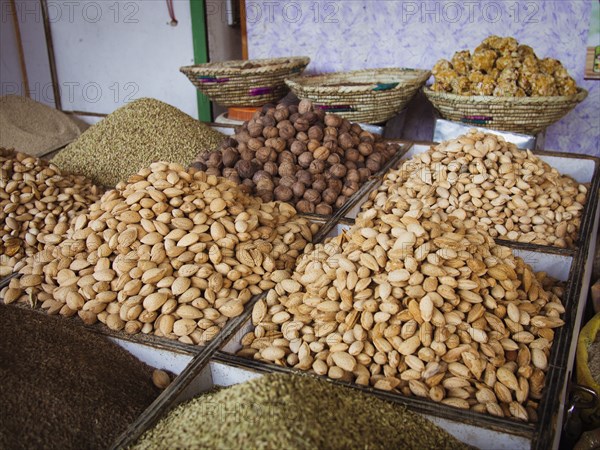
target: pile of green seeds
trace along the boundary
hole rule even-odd
[[[164,161],[177,163],[187,166],[200,154],[218,148],[225,136],[172,106],[155,99],[142,98],[120,108],[86,131],[74,142],[68,146],[53,159],[53,163],[65,171],[88,176],[96,183],[108,187],[112,187],[156,161]]]
[[[470,447],[462,443],[423,417],[408,411],[399,405],[393,404],[350,388],[341,386],[307,375],[269,374],[245,383],[203,394],[175,408],[151,430],[147,431],[135,445],[134,449],[192,448],[215,449],[238,448],[242,445],[254,449],[388,449],[392,448],[413,449],[465,449]]]

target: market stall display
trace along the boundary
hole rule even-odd
[[[342,386],[337,386],[309,376],[276,374],[268,374],[256,379],[232,386],[204,393],[172,410],[152,429],[146,432],[131,449],[149,449],[195,447],[216,449],[237,447],[241,441],[250,448],[282,448],[298,450],[319,448],[338,449],[358,448],[383,449],[396,448],[419,449],[465,449],[469,447],[419,415],[407,411],[399,405],[389,403]]]
[[[239,184],[243,190],[254,193],[266,201],[277,200],[292,203],[300,212],[330,215],[348,200],[370,176],[380,171],[395,154],[398,147],[382,141],[380,137],[364,130],[339,116],[314,108],[312,102],[304,100],[297,106],[280,104],[275,107],[265,107],[230,138],[225,141],[219,150],[201,155],[195,165],[211,174],[221,175]]]
[[[53,235],[45,239],[54,244],[28,260],[19,279],[13,279],[2,293],[4,303],[37,301],[49,314],[59,314],[69,317],[77,314],[87,324],[103,322],[112,330],[135,334],[140,332],[178,340],[187,344],[204,345],[215,337],[229,319],[240,315],[252,297],[274,286],[277,280],[288,277],[296,258],[311,240],[317,226],[298,216],[294,208],[284,203],[265,203],[242,192],[232,182],[172,163],[156,162],[108,192],[84,214],[79,215],[64,232],[65,236]]]
[[[298,98],[312,100],[317,109],[322,109],[328,112],[335,113],[351,121],[372,124],[385,122],[401,112],[430,76],[431,72],[425,70],[401,68],[380,68],[343,72],[306,76],[297,76],[286,79],[286,83]]]
[[[81,133],[79,126],[68,116],[61,112],[27,97],[12,95],[0,96],[0,147],[9,148],[35,156],[40,156],[69,144],[77,138]]]
[[[551,58],[538,59],[532,48],[526,45],[519,45],[515,38],[507,37],[490,36],[481,43],[472,54],[467,50],[456,52],[450,61],[441,58],[432,69],[435,80],[431,88],[424,88],[425,94],[444,118],[452,120],[480,125],[495,129],[535,134],[543,130],[564,116],[587,96],[587,91],[577,87],[575,81],[559,61]]]
[[[152,369],[104,337],[88,331],[75,323],[47,316],[24,308],[0,305],[0,328],[3,334],[0,343],[0,403],[2,407],[2,419],[0,423],[0,448],[46,448],[61,449],[106,448],[159,395],[160,391],[154,387],[151,377]]]
[[[199,90],[212,100],[223,106],[262,106],[268,103],[278,101],[289,92],[284,80],[291,75],[301,73],[311,61],[309,57],[283,57],[278,58],[245,60],[233,60],[221,62],[215,62],[181,67],[180,69]]]
[[[79,214],[86,211],[89,206],[101,197],[102,190],[85,177],[66,173],[60,170],[53,164],[26,154],[5,149],[0,147],[0,263],[0,277],[5,277],[12,273],[17,263],[27,256],[32,256],[44,248],[46,244],[56,244],[62,235],[67,231],[71,220]]]
[[[118,109],[83,133],[78,139],[56,155],[52,161],[62,170],[87,176],[96,183],[108,187],[112,187],[156,161],[166,161],[188,166],[197,155],[217,148],[225,136],[170,105],[155,99],[143,98],[134,101]]]

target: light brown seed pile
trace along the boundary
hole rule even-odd
[[[90,213],[79,215],[67,232],[67,239],[63,240],[57,235],[46,235],[46,240],[57,244],[29,259],[20,279],[13,279],[2,295],[4,303],[38,301],[49,314],[79,315],[85,323],[103,322],[110,328],[132,334],[142,332],[179,340],[184,343],[202,345],[211,340],[230,318],[239,316],[251,297],[273,287],[277,281],[288,277],[300,252],[312,238],[316,226],[296,216],[296,211],[288,204],[264,203],[241,192],[232,182],[172,163],[159,162],[151,165],[104,195],[101,200],[90,207]]]
[[[577,239],[582,213],[586,199],[587,188],[570,177],[564,176],[530,152],[520,150],[513,144],[505,142],[502,137],[473,130],[459,138],[443,142],[427,151],[407,161],[397,170],[388,172],[381,187],[372,193],[369,201],[363,205],[363,210],[375,207],[379,216],[390,214],[402,215],[416,202],[424,208],[442,212],[452,219],[472,219],[480,229],[486,230],[491,237],[523,242],[561,247],[572,247]]]
[[[260,449],[273,449],[277,448],[293,450],[332,449],[436,449],[463,449],[470,448],[423,417],[405,410],[402,406],[385,401],[342,386],[337,386],[314,377],[282,374],[269,374],[245,383],[201,395],[173,410],[152,429],[145,433],[132,448],[141,450],[170,448],[237,449],[242,441],[247,448]]]
[[[223,139],[223,135],[172,106],[154,99],[142,98],[120,108],[86,131],[75,141],[57,155],[52,161],[60,168],[67,171],[88,176],[95,182],[110,188],[155,161],[165,161],[179,163],[185,166],[189,165],[198,154],[217,148]]]
[[[243,337],[240,355],[304,370],[381,389],[427,398],[450,406],[533,422],[543,386],[555,328],[564,325],[559,315],[565,312],[560,300],[561,289],[549,289],[549,280],[543,272],[537,274],[508,248],[496,245],[491,237],[477,229],[474,219],[448,221],[443,215],[424,207],[419,200],[413,200],[402,213],[383,214],[379,207],[362,212],[353,228],[323,245],[308,246],[291,277],[281,281],[253,308],[252,319],[255,329]]]
[[[88,206],[99,199],[102,191],[82,176],[75,176],[63,173],[55,165],[23,153],[0,148],[0,278],[11,274],[16,264],[26,256],[31,256],[44,248],[45,237],[50,234],[61,236],[67,230],[70,220],[83,211],[87,210]]]

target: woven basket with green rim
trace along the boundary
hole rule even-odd
[[[284,57],[280,58],[247,60],[235,60],[180,67],[180,71],[185,74],[196,87],[212,100],[223,106],[259,106],[276,101],[285,96],[288,91],[284,79],[292,75],[301,73],[311,60],[307,57]]]
[[[310,76],[298,76],[286,79],[286,83],[298,98],[312,100],[315,106],[337,114],[353,122],[372,123],[379,123],[387,121],[403,109],[429,77],[431,72],[425,70],[398,68],[381,68],[323,74]]]
[[[579,87],[577,93],[571,96],[533,97],[464,96],[445,92],[434,91],[425,86],[422,90],[444,119],[505,131],[509,131],[530,134],[537,134],[563,117],[588,96],[588,91]]]

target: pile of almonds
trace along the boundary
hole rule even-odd
[[[572,247],[576,241],[586,198],[587,188],[570,177],[561,175],[558,171],[528,151],[519,150],[515,145],[504,141],[502,137],[473,130],[467,134],[441,143],[405,162],[399,169],[388,172],[381,187],[370,194],[370,200],[363,205],[364,210],[376,207],[378,215],[393,214],[401,215],[415,202],[419,202],[423,207],[442,212],[452,219],[472,219],[480,229],[487,231],[491,237],[515,241],[562,247]]]
[[[300,212],[330,215],[347,201],[369,177],[382,169],[385,164],[397,152],[398,146],[380,141],[379,137],[339,116],[314,108],[309,100],[302,100],[298,106],[281,104],[258,111],[251,120],[245,123],[232,138],[226,140],[219,150],[201,155],[196,166],[210,174],[221,175],[241,185],[246,192],[254,193],[266,201],[278,200],[292,203]]]
[[[536,273],[508,248],[497,245],[491,237],[476,226],[476,218],[448,219],[416,198],[386,214],[378,205],[361,213],[350,230],[322,244],[308,245],[291,277],[278,279],[275,288],[256,304],[252,313],[253,330],[242,338],[239,355],[303,370],[311,370],[320,375],[408,395],[418,396],[458,408],[534,422],[544,383],[555,328],[564,324],[560,317],[565,310],[561,303],[562,289],[543,273]]]
[[[230,181],[192,169],[186,170],[180,164],[157,162],[108,192],[84,214],[77,217],[61,242],[38,253],[21,271],[21,278],[12,280],[2,294],[4,303],[36,301],[50,314],[77,315],[86,323],[103,322],[112,330],[124,330],[128,333],[151,333],[190,344],[202,345],[213,338],[230,318],[240,315],[251,297],[273,287],[277,278],[288,276],[300,252],[311,240],[316,227],[297,215],[293,207],[284,203],[265,203],[242,192]],[[59,235],[46,235],[47,242],[59,241]]]
[[[29,155],[0,147],[0,278],[10,275],[19,261],[36,253],[44,248],[44,236],[48,234],[62,235],[67,230],[70,220],[100,198],[101,190],[95,186],[86,178],[63,173],[54,165]]]

